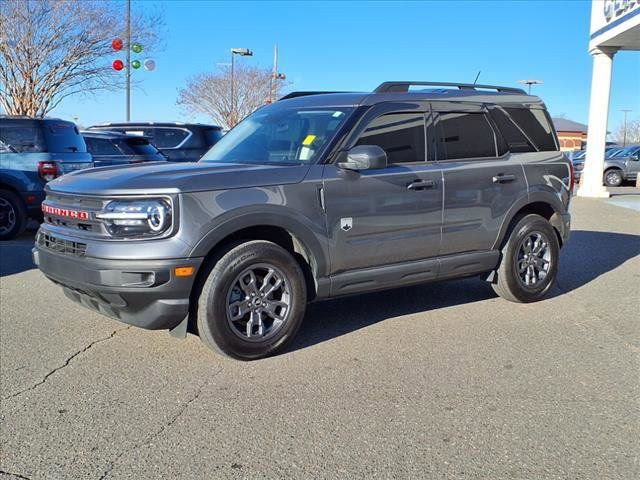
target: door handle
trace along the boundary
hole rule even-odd
[[[498,174],[492,178],[493,183],[506,183],[511,182],[516,180],[516,176],[512,174]]]
[[[433,188],[435,188],[436,184],[437,183],[433,180],[425,180],[417,179],[407,185],[407,189],[417,191]]]

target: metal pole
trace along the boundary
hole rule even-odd
[[[231,106],[230,119],[229,123],[230,123],[229,127],[231,127],[235,126],[230,124],[233,123],[233,122],[235,107],[234,81],[234,54],[235,53],[231,52]]]
[[[278,45],[276,44],[274,48],[274,63],[273,80],[272,101],[276,101],[277,94],[278,88]]]
[[[632,110],[628,109],[622,109],[621,111],[625,112],[624,113],[624,123],[623,142],[623,147],[626,147],[627,137],[627,113]]]
[[[130,113],[130,101],[131,79],[130,53],[131,49],[131,0],[127,0],[127,13],[126,20],[127,24],[126,29],[126,75],[126,121],[129,122],[131,117]]]

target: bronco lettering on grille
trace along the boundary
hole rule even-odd
[[[42,211],[46,214],[64,217],[77,219],[82,220],[87,220],[89,217],[89,213],[85,211],[80,211],[49,206],[50,205],[42,204]]]

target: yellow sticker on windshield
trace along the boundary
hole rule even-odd
[[[316,138],[316,135],[307,135],[303,142],[301,143],[305,146],[309,146],[313,143]]]

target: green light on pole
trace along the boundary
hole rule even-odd
[[[131,48],[134,53],[141,53],[143,49],[142,45],[138,43],[133,43]]]
[[[137,69],[139,69],[141,67],[141,63],[140,61],[136,59],[137,60],[133,60],[131,63],[132,68]]]

